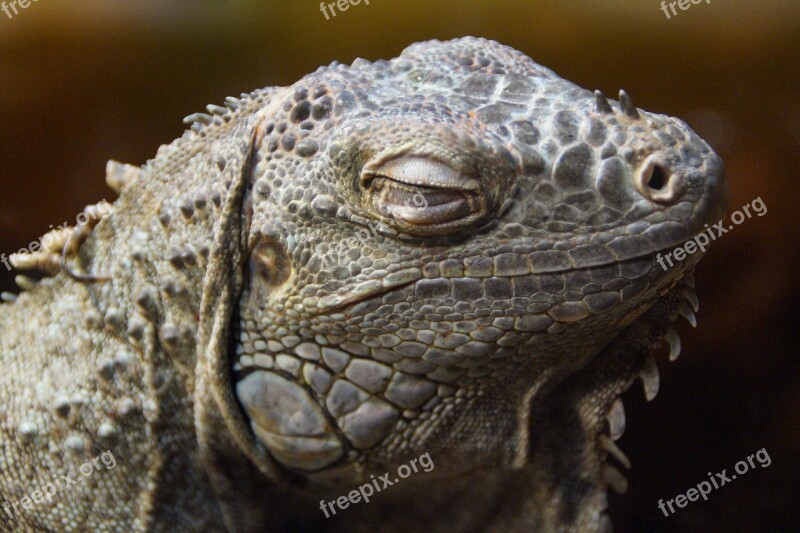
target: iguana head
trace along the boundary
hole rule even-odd
[[[437,460],[437,474],[453,474],[481,468],[524,466],[538,453],[532,437],[555,431],[557,424],[532,416],[537,401],[568,385],[586,368],[600,368],[591,387],[574,384],[575,411],[588,402],[595,406],[583,427],[588,436],[641,366],[602,362],[604,350],[650,314],[643,350],[651,350],[674,317],[679,300],[670,296],[690,273],[700,254],[664,270],[654,256],[686,241],[722,215],[727,190],[720,160],[708,146],[680,120],[636,109],[624,92],[617,103],[569,83],[515,50],[490,41],[468,38],[454,41],[415,44],[394,60],[332,65],[270,95],[254,140],[250,190],[245,198],[247,238],[243,289],[235,316],[230,362],[236,394],[254,443],[285,467],[313,478],[331,471],[348,472],[356,465],[392,465],[427,452]]]

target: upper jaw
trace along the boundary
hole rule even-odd
[[[545,248],[542,243],[530,245],[506,245],[499,249],[511,251],[468,254],[469,249],[462,247],[452,251],[455,257],[433,257],[423,266],[391,265],[387,274],[364,276],[354,283],[344,285],[326,295],[309,297],[304,300],[305,307],[316,314],[328,313],[373,297],[412,285],[424,279],[484,278],[510,278],[564,274],[579,270],[590,272],[615,266],[623,277],[639,278],[658,264],[655,259],[657,254],[683,243],[688,231],[681,225],[667,222],[649,228],[640,234],[621,234],[604,243],[591,242],[591,239],[582,239],[583,243],[568,247],[550,240],[550,246]],[[689,268],[699,259],[699,255],[690,258],[683,264]]]

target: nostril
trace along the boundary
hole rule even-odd
[[[661,190],[666,184],[668,179],[668,175],[665,169],[661,165],[655,164],[652,168],[650,176],[647,182],[648,187],[655,190]]]
[[[669,168],[658,155],[651,155],[642,165],[635,177],[635,183],[637,188],[645,197],[654,202],[663,203],[672,203],[678,199],[682,194],[684,189],[684,180],[681,175],[673,172]]]

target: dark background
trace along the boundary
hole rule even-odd
[[[0,252],[7,254],[27,246],[53,226],[72,220],[86,205],[114,195],[104,185],[104,163],[109,158],[140,165],[184,130],[181,118],[225,97],[269,85],[287,85],[331,60],[392,58],[413,41],[473,35],[492,38],[513,46],[575,83],[613,95],[623,86],[643,109],[682,117],[715,147],[725,161],[731,186],[731,211],[760,196],[769,210],[764,217],[753,217],[718,240],[696,272],[701,305],[698,330],[680,326],[685,351],[679,361],[667,365],[664,350],[657,355],[662,373],[661,394],[647,405],[638,389],[625,394],[629,430],[619,443],[633,461],[628,494],[610,500],[616,531],[800,531],[800,366],[798,362],[798,205],[800,201],[800,1],[705,1],[667,20],[657,0],[488,1],[370,0],[326,21],[316,0],[190,2],[39,0],[10,20],[0,11]],[[656,502],[680,494],[725,468],[765,447],[773,464],[752,471],[665,519]],[[13,290],[13,274],[0,264],[0,290]]]

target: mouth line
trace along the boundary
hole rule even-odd
[[[332,293],[310,302],[306,301],[303,303],[310,304],[309,308],[314,309],[316,314],[320,314],[337,310],[394,290],[401,289],[415,283],[423,278],[421,270],[417,268],[408,268],[393,272],[380,279],[371,279],[360,283],[341,292]]]
[[[510,278],[528,276],[563,274],[580,270],[589,271],[615,265],[627,265],[651,263],[658,268],[657,256],[679,245],[662,248],[657,251],[639,255],[623,260],[610,260],[577,267],[570,264],[565,268],[560,268],[554,264],[540,263],[534,268],[525,269],[520,265],[513,269],[513,258],[503,258],[503,256],[516,255],[522,256],[525,254],[499,254],[495,256],[477,256],[462,259],[463,265],[457,265],[448,272],[444,272],[440,269],[438,273],[427,271],[423,274],[423,269],[414,267],[397,270],[379,279],[369,279],[344,289],[321,297],[307,298],[304,303],[308,309],[313,309],[315,314],[334,312],[395,290],[403,289],[424,279],[448,278],[455,279],[464,279],[469,278],[478,279],[494,277],[501,278]],[[691,267],[699,258],[690,256],[672,267],[678,272],[682,267]],[[489,267],[506,270],[490,272]],[[479,258],[483,264],[476,264],[475,257]],[[534,252],[533,254],[546,252]]]

